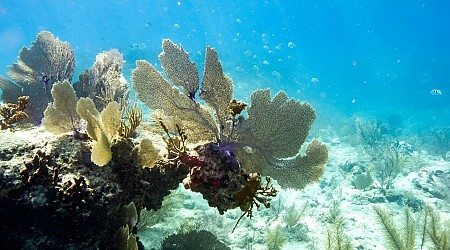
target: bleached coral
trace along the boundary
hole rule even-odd
[[[163,158],[162,157],[159,153],[161,153],[159,151],[152,142],[151,140],[147,139],[143,139],[140,143],[137,152],[138,159],[137,162],[140,167],[147,167],[151,168],[154,167],[155,163]]]
[[[77,99],[75,92],[71,84],[66,80],[62,82],[58,82],[54,84],[51,92],[53,97],[53,102],[49,103],[44,113],[44,118],[42,119],[42,123],[45,129],[50,132],[57,134],[65,133],[73,131],[78,127],[78,122],[80,118],[76,111]]]
[[[74,85],[79,97],[88,97],[93,100],[97,109],[102,110],[106,107],[108,103],[115,101],[125,106],[128,102],[130,89],[128,84],[122,73],[124,64],[125,62],[121,53],[117,49],[113,49],[98,54],[92,67],[79,75],[80,80]]]
[[[13,80],[11,81],[3,77],[0,78],[0,86],[3,90],[2,99],[8,102],[15,100],[18,95],[25,95],[30,96],[30,102],[28,108],[29,121],[36,124],[40,123],[43,113],[51,99],[51,90],[54,83],[65,80],[71,80],[74,71],[75,63],[74,55],[71,46],[66,42],[62,42],[51,33],[46,31],[38,33],[36,40],[32,42],[31,48],[24,48],[20,51],[17,62],[9,67],[8,76]]]
[[[112,153],[111,148],[113,139],[117,136],[120,127],[121,119],[121,114],[119,108],[119,104],[116,102],[111,102],[101,113],[96,110],[95,105],[90,98],[80,98],[77,104],[77,113],[87,122],[86,131],[89,136],[93,141],[93,144],[91,152],[91,158],[92,162],[99,166],[103,166],[109,163],[112,158]]]

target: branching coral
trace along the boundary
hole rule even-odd
[[[24,95],[30,96],[30,102],[28,107],[30,122],[37,124],[41,121],[45,109],[51,98],[51,93],[52,85],[56,82],[66,80],[70,81],[73,75],[75,64],[75,58],[71,47],[68,42],[63,42],[54,37],[50,32],[44,31],[38,34],[36,39],[30,48],[24,48],[19,52],[18,62],[9,67],[8,76],[14,81],[10,81],[2,76],[0,79],[0,86],[3,90],[2,99],[10,103],[19,96]]]
[[[203,194],[211,206],[217,207],[220,212],[236,207],[243,207],[244,214],[251,214],[252,205],[248,206],[248,199],[239,199],[242,190],[252,191],[245,197],[257,197],[258,188],[246,189],[255,179],[250,178],[252,174],[247,174],[247,170],[256,170],[263,175],[273,176],[285,186],[302,188],[308,184],[317,181],[323,173],[327,160],[328,152],[326,146],[315,140],[307,147],[306,155],[298,155],[300,147],[305,141],[315,117],[315,110],[308,104],[288,99],[284,92],[280,92],[272,100],[269,90],[258,90],[253,93],[247,120],[241,113],[247,105],[233,99],[233,82],[223,71],[216,50],[207,46],[204,73],[199,95],[206,105],[201,104],[196,98],[198,76],[195,64],[188,60],[188,54],[169,40],[163,40],[163,52],[159,57],[168,80],[152,65],[146,61],[137,61],[137,68],[133,71],[132,80],[138,96],[151,110],[163,110],[166,117],[182,121],[183,133],[190,142],[199,145],[193,150],[174,151],[176,160],[190,168],[189,174],[183,182],[186,187]],[[258,178],[254,187],[261,187],[261,182]],[[257,198],[260,203],[266,204]],[[265,196],[270,197],[268,192]]]
[[[17,99],[18,104],[9,103],[2,105],[0,111],[0,115],[4,118],[0,120],[0,129],[12,129],[14,124],[18,122],[28,118],[28,116],[24,111],[29,101],[29,96],[22,96]]]
[[[245,186],[236,193],[234,198],[239,205],[241,210],[244,212],[238,220],[233,230],[234,230],[241,219],[246,215],[251,219],[253,215],[253,208],[255,205],[258,209],[262,203],[266,208],[270,208],[270,198],[276,196],[278,191],[274,188],[273,188],[270,177],[266,177],[266,184],[263,186],[261,182],[261,178],[259,174],[253,173],[249,175]]]
[[[121,123],[120,124],[119,132],[119,136],[126,138],[130,136],[135,130],[139,125],[142,120],[142,109],[138,106],[136,102],[135,102],[132,107],[128,107],[124,110]]]

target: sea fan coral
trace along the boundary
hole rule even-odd
[[[308,147],[306,155],[298,155],[299,149],[304,142],[316,117],[314,109],[308,104],[287,98],[285,93],[281,92],[271,99],[269,90],[258,90],[253,93],[251,105],[248,110],[248,119],[240,113],[248,105],[233,99],[233,81],[224,74],[216,50],[207,46],[204,74],[199,96],[206,105],[200,104],[200,100],[196,100],[196,90],[198,75],[195,64],[187,59],[189,54],[169,40],[163,40],[163,51],[159,57],[168,80],[152,65],[146,61],[137,61],[137,68],[133,71],[132,80],[138,96],[151,110],[163,110],[166,117],[180,119],[189,142],[200,145],[190,152],[180,152],[179,159],[183,159],[185,154],[198,157],[197,165],[190,166],[190,173],[183,182],[186,187],[199,192],[214,206],[221,211],[243,205],[238,203],[235,195],[245,187],[250,178],[245,170],[255,170],[264,175],[273,175],[285,186],[304,188],[307,184],[317,181],[322,174],[327,161],[328,152],[326,146],[315,140]],[[262,185],[256,185],[255,193]],[[279,174],[280,171],[288,174]],[[220,196],[224,199],[215,199]]]
[[[2,99],[8,102],[14,101],[18,96],[23,95],[30,96],[30,101],[27,109],[28,111],[29,121],[36,124],[40,123],[47,105],[51,100],[51,90],[54,83],[66,80],[70,81],[74,73],[75,61],[74,55],[71,46],[66,42],[62,42],[51,33],[46,31],[43,31],[38,34],[36,39],[30,48],[23,48],[20,52],[18,58],[18,62],[9,67],[8,76],[14,81],[11,81],[4,77],[0,77],[0,86],[3,90]]]
[[[79,75],[79,81],[73,85],[79,97],[88,97],[93,100],[97,109],[102,110],[111,102],[116,101],[124,106],[128,104],[130,88],[126,80],[123,75],[123,66],[125,62],[121,53],[117,49],[113,49],[98,54],[92,67]]]

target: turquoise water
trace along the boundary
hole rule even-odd
[[[290,97],[311,103],[317,111],[318,119],[314,125],[312,135],[324,141],[330,149],[329,166],[320,185],[313,186],[305,196],[295,193],[293,197],[313,200],[315,192],[320,198],[311,203],[312,209],[329,208],[330,196],[339,196],[331,179],[346,184],[349,194],[342,199],[352,200],[355,191],[351,179],[354,175],[369,172],[374,158],[350,137],[357,133],[356,120],[388,122],[392,130],[388,131],[389,142],[408,152],[400,151],[417,161],[408,165],[399,178],[407,179],[407,175],[415,171],[420,178],[430,173],[435,177],[450,176],[448,159],[450,150],[448,141],[450,116],[450,4],[443,1],[322,1],[170,1],[164,0],[128,1],[6,1],[0,2],[0,75],[6,76],[7,66],[16,62],[18,53],[23,46],[29,47],[40,31],[49,31],[61,40],[69,42],[75,52],[76,64],[73,82],[78,81],[78,74],[91,67],[98,53],[116,48],[124,55],[124,76],[129,82],[136,60],[145,59],[161,69],[158,55],[161,51],[161,41],[167,37],[184,48],[202,73],[206,45],[216,48],[225,71],[234,81],[234,96],[250,103],[250,95],[255,89],[270,87],[273,95],[279,90],[284,90]],[[185,208],[187,215],[195,209],[203,212],[201,222],[221,217],[199,197],[182,189],[175,194],[188,197],[186,203],[173,205],[177,209]],[[151,245],[161,239],[153,239],[160,229],[156,227],[141,240]],[[241,214],[239,210],[234,214],[228,213],[225,228],[232,227]],[[260,218],[275,217],[270,210],[264,210]],[[438,199],[427,193],[417,199]],[[177,221],[183,214],[179,213],[166,220]],[[238,242],[235,235],[229,234],[228,242]],[[266,233],[259,230],[260,246]],[[436,203],[448,204],[448,193],[446,197]],[[351,217],[353,207],[342,210]],[[241,226],[241,234],[249,227],[249,223]],[[248,232],[244,238],[248,250],[247,238],[253,238]],[[299,205],[295,200],[284,207]],[[320,235],[320,229],[312,227],[316,235]],[[373,186],[370,191],[379,190],[380,186]],[[441,209],[449,216],[446,205]],[[429,152],[422,155],[421,146]],[[411,189],[412,181],[408,179],[410,185],[403,189]],[[350,170],[354,166],[363,170]],[[445,177],[447,188],[450,179]],[[349,145],[339,145],[341,140]],[[441,137],[430,140],[436,134]],[[382,249],[369,247],[359,249]],[[353,147],[361,149],[356,153]],[[252,225],[254,229],[261,225]],[[297,233],[287,232],[291,236]]]
[[[0,74],[5,75],[7,66],[15,62],[20,47],[29,45],[39,31],[48,30],[64,41],[68,41],[74,49],[77,61],[75,73],[91,66],[96,53],[116,47],[123,53],[127,61],[125,75],[129,76],[137,58],[156,62],[163,38],[170,38],[191,53],[191,57],[201,68],[205,44],[217,48],[225,70],[240,87],[235,96],[245,99],[255,86],[286,90],[289,96],[312,102],[325,116],[327,110],[338,111],[346,115],[355,112],[365,112],[381,116],[391,113],[400,113],[407,118],[423,121],[448,123],[450,97],[450,47],[449,4],[439,1],[250,1],[245,3],[240,1],[139,1],[1,1],[0,11]],[[442,90],[442,97],[429,94],[432,89]]]

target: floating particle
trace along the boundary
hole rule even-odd
[[[173,27],[177,29],[180,27],[179,24],[175,23]]]
[[[243,53],[247,56],[251,56],[252,55],[250,51],[248,51],[248,50]]]
[[[357,62],[356,61],[352,61],[352,66],[357,66]]]
[[[252,148],[249,146],[244,146],[243,149],[246,153],[253,154],[254,153]]]
[[[7,12],[6,8],[0,6],[0,16],[6,16]]]
[[[291,49],[295,47],[296,45],[292,42],[288,42],[288,46],[287,44],[288,48],[292,48]]]
[[[272,75],[278,79],[281,78],[281,74],[277,71],[273,71],[272,74]]]
[[[314,77],[312,78],[311,79],[311,83],[317,84],[318,82],[319,84],[319,79]]]
[[[431,95],[436,95],[434,96],[442,95],[442,91],[438,89],[432,89],[430,92]]]
[[[235,22],[240,24],[241,22],[241,21],[238,17],[235,21]]]
[[[352,99],[351,103],[354,104],[356,103],[356,99]]]
[[[270,48],[266,45],[264,45],[263,48],[264,49],[268,50]]]
[[[180,6],[181,4],[180,0],[179,2],[178,0],[177,5]]]
[[[252,68],[254,69],[252,70],[259,71],[259,67],[255,65],[254,64]]]
[[[241,66],[237,66],[236,68],[235,66],[235,70],[239,72],[244,72],[245,71]]]
[[[269,65],[269,62],[266,60],[265,59],[262,63],[265,65]]]

